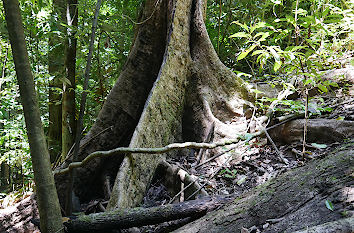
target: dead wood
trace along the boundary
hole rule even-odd
[[[78,216],[77,218],[73,218],[65,224],[69,232],[81,232],[104,231],[115,229],[122,229],[140,226],[151,225],[168,221],[190,217],[203,216],[208,212],[234,199],[234,196],[216,196],[214,197],[206,197],[196,200],[189,201],[181,203],[147,208],[141,208],[141,207],[129,209],[119,209],[107,212],[88,215]]]
[[[307,142],[326,143],[339,142],[346,138],[350,138],[354,133],[354,121],[341,121],[333,119],[309,119],[307,127]],[[281,125],[273,129],[269,130],[270,135],[274,141],[290,144],[294,142],[298,142],[302,141],[303,137],[303,131],[304,119],[297,119],[299,120],[294,120]]]

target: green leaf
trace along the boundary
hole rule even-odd
[[[253,77],[251,76],[253,75],[249,74],[243,72],[237,71],[233,71],[236,73],[237,77],[241,77],[240,78],[243,76],[249,78]]]
[[[263,93],[263,92],[256,89],[251,89],[250,91],[257,94]]]
[[[263,36],[259,39],[257,40],[260,42],[265,41],[268,36],[269,38],[270,34],[269,32],[259,32],[261,33],[257,33],[254,37],[255,38],[261,35]]]
[[[250,141],[253,137],[255,135],[248,133],[247,133],[243,136],[245,136],[245,140],[246,142]]]
[[[295,14],[295,10],[297,13],[299,15],[303,15],[303,16],[307,15],[307,11],[301,8],[298,8],[297,11],[295,9],[294,12]]]
[[[313,82],[312,79],[308,79],[304,80],[305,82],[304,81],[304,86],[305,86]]]
[[[327,145],[325,144],[323,144],[311,143],[311,145],[318,149],[323,149],[327,148]]]
[[[328,92],[328,90],[326,86],[322,84],[318,84],[318,88],[322,91],[326,93]]]
[[[254,51],[251,55],[252,56],[257,55],[263,53],[265,53],[265,50],[258,50]]]
[[[245,176],[243,176],[237,181],[237,185],[241,185],[242,184],[246,181],[247,177],[248,176],[243,175]]]
[[[340,117],[336,118],[337,119],[335,120],[342,121],[346,118],[342,116],[338,116]]]
[[[228,178],[234,178],[234,176],[229,174],[225,174],[225,177]]]
[[[263,28],[266,27],[266,23],[264,22],[260,22],[256,24],[255,25],[250,27],[250,33],[251,33],[255,30],[259,28]]]
[[[268,49],[276,61],[279,61],[280,60],[280,56],[273,47],[268,47]]]
[[[253,45],[239,55],[237,59],[238,61],[241,60],[247,56],[256,46],[255,44]]]
[[[280,0],[271,0],[272,3],[276,5],[278,5],[282,4],[282,1]]]
[[[326,199],[325,204],[327,208],[328,209],[332,211],[334,211],[334,207],[332,202],[328,200],[327,201]]]
[[[243,38],[248,38],[251,36],[247,33],[243,32],[240,32],[233,34],[230,36],[228,37],[230,38],[236,38],[234,37]]]
[[[246,30],[247,31],[249,31],[249,29],[247,25],[245,24],[241,24],[241,23],[237,21],[233,21],[235,22],[232,22],[232,24],[236,24],[240,26]]]
[[[351,59],[350,62],[351,65],[354,66],[354,59]]]
[[[278,19],[280,18],[278,18],[274,20],[275,23],[280,22],[284,22],[288,20],[284,18],[282,18]]]
[[[329,6],[327,6],[327,8],[323,11],[322,16],[324,18],[327,16],[330,10]]]
[[[277,72],[281,66],[282,64],[281,60],[279,60],[274,63],[274,67],[273,68],[275,72]]]

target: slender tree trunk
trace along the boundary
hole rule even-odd
[[[35,180],[42,232],[63,232],[60,208],[57,194],[51,169],[49,154],[40,117],[40,113],[38,105],[38,100],[36,95],[33,77],[31,71],[25,40],[23,26],[18,0],[3,0],[3,4],[5,9],[5,14],[9,35],[15,66],[25,118],[28,137],[29,141]]]
[[[68,36],[66,47],[66,56],[65,65],[67,82],[63,82],[63,90],[62,113],[62,160],[64,159],[70,150],[74,142],[75,138],[76,125],[75,114],[75,79],[76,71],[75,73],[76,61],[76,48],[77,40],[75,37],[75,31],[69,28],[67,32]],[[67,24],[75,28],[77,27],[78,21],[77,0],[67,0]]]
[[[64,61],[64,57],[65,47],[64,40],[57,35],[58,34],[53,33],[49,40],[49,65],[48,63],[49,74],[53,76],[53,78],[49,83],[49,119],[48,142],[48,146],[52,163],[53,163],[60,153],[61,147],[62,115],[62,89],[63,83],[65,76]],[[60,31],[64,35],[66,34],[65,29],[60,23],[65,23],[65,0],[53,0],[53,15],[55,18],[54,22],[52,26],[52,31]]]

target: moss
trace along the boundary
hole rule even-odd
[[[236,208],[235,210],[235,214],[242,214],[246,212],[246,210],[242,208]]]
[[[84,222],[88,223],[92,221],[92,218],[88,215],[81,215],[79,218],[79,220]]]
[[[243,200],[242,199],[241,197],[236,197],[238,198],[235,198],[233,202],[236,204],[237,204],[239,200]]]

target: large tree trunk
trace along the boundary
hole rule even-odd
[[[142,147],[150,147],[163,146],[169,143],[184,140],[201,141],[205,136],[210,125],[215,123],[215,131],[216,139],[227,138],[235,138],[237,134],[244,132],[246,128],[239,128],[238,124],[232,125],[225,123],[237,117],[239,121],[244,121],[243,108],[252,98],[242,80],[220,62],[207,34],[203,19],[203,1],[182,0],[176,1],[172,0],[154,1],[146,1],[143,16],[143,24],[139,25],[137,36],[126,65],[117,82],[108,97],[94,125],[86,137],[82,140],[79,158],[81,160],[91,153],[98,150],[108,150],[119,146]],[[75,192],[82,201],[87,201],[91,198],[104,197],[103,182],[107,176],[113,181],[118,171],[109,205],[110,209],[118,207],[131,207],[139,204],[149,184],[157,165],[166,155],[159,156],[127,155],[122,163],[121,157],[105,159],[96,159],[83,168],[78,169],[78,175],[82,178],[75,184]],[[65,176],[57,176],[57,183],[62,191],[65,187]]]
[[[126,64],[115,85],[108,96],[106,101],[94,125],[89,132],[81,142],[78,159],[81,160],[94,151],[111,149],[121,146],[128,145],[131,137],[142,112],[146,99],[157,76],[162,62],[166,40],[167,20],[167,5],[165,0],[154,9],[153,1],[147,1],[144,13],[142,18],[151,18],[143,24],[139,25],[137,35]],[[92,198],[103,197],[104,193],[102,183],[106,176],[111,177],[111,182],[113,182],[123,158],[111,158],[109,159],[97,159],[84,168],[78,169],[77,174],[79,178],[75,185],[75,193],[79,196],[82,201],[88,201]],[[56,179],[59,191],[61,201],[65,199],[64,195],[66,186],[67,176],[57,176]]]

